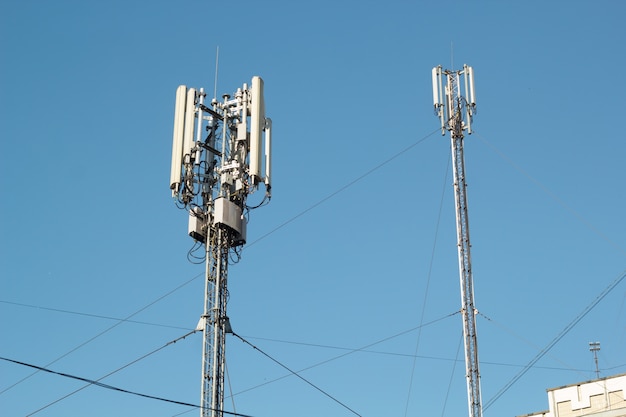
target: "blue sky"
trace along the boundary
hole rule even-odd
[[[594,378],[594,365],[588,342],[600,341],[599,364],[603,376],[626,372],[626,284],[623,280],[508,389],[501,391],[626,269],[624,161],[626,141],[620,128],[626,90],[623,78],[626,5],[616,1],[522,2],[288,2],[129,1],[7,1],[0,5],[0,178],[3,194],[0,203],[0,356],[95,380],[137,359],[149,355],[101,381],[107,385],[199,405],[201,337],[198,333],[150,354],[195,327],[202,310],[203,266],[188,263],[187,215],[171,202],[168,186],[175,89],[180,84],[214,90],[216,49],[219,45],[218,95],[233,92],[255,74],[264,77],[267,114],[274,120],[274,175],[272,204],[252,212],[242,261],[229,269],[229,314],[234,330],[269,355],[301,375],[362,416],[461,415],[467,411],[461,336],[460,298],[448,135],[442,138],[432,108],[431,67],[460,69],[465,62],[474,67],[478,112],[465,148],[480,357],[485,416],[514,416],[547,409],[545,389]],[[198,414],[199,410],[91,386],[69,396],[84,383],[0,360],[0,409],[3,415],[173,416]],[[257,417],[353,414],[234,337],[227,340],[227,409]]]

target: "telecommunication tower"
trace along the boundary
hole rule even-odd
[[[469,413],[470,417],[482,417],[480,380],[476,326],[476,318],[477,312],[474,302],[470,236],[469,227],[463,144],[463,130],[472,133],[471,126],[472,118],[476,111],[474,84],[474,76],[472,67],[464,65],[463,69],[458,71],[442,70],[441,65],[432,69],[433,97],[435,113],[440,118],[442,136],[448,130],[451,134],[451,144],[456,210],[457,238],[460,280],[465,357]],[[463,80],[465,95],[461,95],[461,79]]]
[[[203,312],[197,328],[203,332],[201,400],[201,417],[222,417],[224,402],[225,336],[232,331],[226,312],[228,264],[239,260],[245,241],[249,210],[266,204],[271,197],[271,119],[265,117],[264,94],[264,82],[259,76],[253,76],[250,87],[246,84],[236,90],[233,97],[224,94],[222,102],[214,98],[207,104],[205,89],[188,88],[184,85],[179,86],[176,93],[170,185],[172,196],[179,207],[187,210],[189,214],[188,232],[195,242],[193,251],[201,251],[206,274]],[[260,183],[264,183],[265,195],[262,201],[253,207],[248,206],[246,198],[260,188]]]
[[[589,342],[589,350],[593,353],[594,357],[595,367],[596,379],[599,379],[600,375],[600,373],[598,363],[598,356],[597,352],[600,351],[600,342]]]

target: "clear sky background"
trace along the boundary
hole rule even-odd
[[[336,399],[327,397],[236,338],[227,339],[227,410],[259,417],[355,415],[340,402],[362,416],[458,416],[467,414],[460,303],[449,136],[441,137],[432,107],[431,68],[460,69],[465,62],[474,67],[478,113],[474,120],[475,133],[465,139],[470,222],[484,410],[485,417],[514,416],[548,409],[546,389],[595,378],[595,367],[588,343],[600,341],[599,366],[602,377],[626,372],[626,280],[621,281],[591,310],[586,309],[626,270],[625,173],[626,138],[624,134],[626,3],[619,1],[323,1],[59,1],[4,1],[0,6],[0,236],[0,356],[88,379],[98,379],[136,360],[100,382],[127,390],[193,404],[200,404],[201,335],[197,333],[153,352],[195,328],[202,310],[204,266],[188,263],[187,214],[174,206],[168,187],[175,89],[180,84],[214,90],[216,49],[220,46],[217,94],[232,93],[255,74],[264,77],[267,113],[274,121],[274,179],[272,204],[252,212],[242,262],[230,266],[228,313],[235,332]],[[198,416],[197,409],[91,386],[74,393],[86,383],[0,360],[0,414],[7,416]]]

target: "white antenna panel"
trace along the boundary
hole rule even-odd
[[[469,84],[469,88],[470,92],[469,99],[470,104],[475,105],[476,103],[475,98],[474,81],[474,77],[473,68],[468,66],[469,76],[468,74]]]
[[[466,102],[465,111],[466,112],[465,119],[465,127],[469,133],[467,134],[472,134],[472,130],[471,126],[473,114],[473,112],[475,105],[474,97],[473,76],[473,68],[467,65],[464,65],[463,70],[464,79],[465,87],[465,98]]]
[[[433,102],[435,107],[439,107],[443,104],[441,97],[442,92],[441,85],[442,80],[441,79],[441,66],[437,66],[432,69],[432,76],[433,98]]]
[[[177,88],[176,95],[174,125],[173,136],[172,155],[170,184],[170,190],[171,188],[174,197],[178,191],[179,185],[181,181],[182,151],[186,98],[186,92],[187,90],[185,85],[181,85]]]
[[[463,76],[464,74],[465,94],[465,98],[468,104],[472,103],[471,102],[469,92],[469,67],[466,65],[464,65]]]
[[[271,187],[271,146],[272,148],[271,140],[272,120],[269,118],[265,118],[266,122],[265,126],[266,130],[265,141],[265,176],[264,180],[266,188],[269,191]]]
[[[252,77],[251,96],[251,105],[250,112],[251,116],[250,137],[250,155],[249,174],[254,185],[261,176],[262,152],[262,133],[265,127],[265,114],[263,92],[263,80],[257,76]]]
[[[241,104],[242,102],[242,115],[241,120],[237,127],[237,140],[246,140],[248,131],[248,117],[250,113],[248,106],[249,98],[249,92],[248,87],[246,83],[244,83],[243,86]]]
[[[454,102],[453,93],[450,88],[450,84],[449,82],[444,87],[445,91],[445,95],[446,103],[445,107],[446,115],[446,119],[449,120],[451,119],[454,113],[453,110],[454,110],[453,103]],[[449,80],[450,76],[448,76]]]
[[[194,140],[193,136],[194,132],[195,107],[195,103],[196,89],[191,88],[187,91],[186,106],[184,124],[183,145],[182,154],[184,159],[185,155],[191,154],[191,151],[194,145]],[[193,162],[189,160],[183,162]]]

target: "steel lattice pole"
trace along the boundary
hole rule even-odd
[[[455,196],[457,228],[457,238],[462,306],[463,329],[465,352],[466,373],[468,396],[468,404],[470,417],[482,417],[479,364],[476,330],[476,309],[474,303],[473,281],[471,261],[471,249],[469,228],[464,156],[463,147],[463,127],[460,98],[456,100],[450,100],[449,104],[453,104],[454,114],[450,121],[451,126],[451,143],[453,162]],[[454,77],[449,76],[449,85],[454,85]]]

